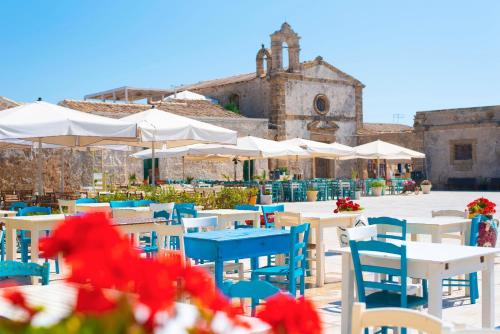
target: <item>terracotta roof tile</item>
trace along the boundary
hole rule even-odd
[[[176,100],[174,101],[162,102],[161,104],[157,104],[157,108],[169,112],[179,115],[193,118],[200,117],[243,118],[245,117],[224,109],[220,106],[209,101],[191,100]],[[72,100],[67,99],[60,102],[59,104],[72,109],[115,118],[119,118],[151,108],[150,104],[132,104],[90,101]]]
[[[359,135],[360,134],[373,134],[378,133],[399,132],[403,132],[412,131],[413,127],[407,125],[390,123],[364,123],[362,129],[358,130]]]
[[[204,81],[196,83],[178,87],[177,90],[193,90],[200,89],[217,86],[221,86],[223,85],[241,82],[249,81],[257,78],[256,73],[256,72],[238,75],[222,78]]]

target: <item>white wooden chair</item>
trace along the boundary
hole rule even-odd
[[[191,229],[197,229],[199,232],[215,230],[218,224],[218,219],[215,215],[210,217],[188,218],[182,218],[183,235],[189,233],[188,231]],[[237,271],[239,280],[244,280],[244,268],[243,263],[239,262],[224,262],[224,272]],[[197,264],[211,271],[214,272],[215,268],[215,263],[205,263],[203,264]],[[184,253],[184,250],[181,251]]]
[[[175,204],[174,202],[170,203],[151,203],[150,206],[151,215],[154,216],[154,213],[158,212],[165,211],[169,214],[169,218],[172,219],[173,219],[173,215]]]
[[[373,238],[376,238],[377,234],[377,226],[375,225],[369,225],[367,226],[362,226],[351,228],[349,228],[346,230],[349,240],[354,240],[358,241],[363,240],[369,240]]]
[[[58,203],[60,212],[63,213],[71,215],[72,214],[76,214],[76,200],[66,200],[58,199]],[[64,209],[66,209],[66,212],[64,212]]]
[[[455,333],[457,332],[445,332],[446,327],[440,319],[422,312],[403,308],[377,308],[367,310],[364,303],[354,303],[352,310],[352,334],[364,334],[364,328],[370,328],[391,327],[413,329],[428,334],[434,334]]]

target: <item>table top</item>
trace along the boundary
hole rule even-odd
[[[433,243],[413,242],[408,241],[397,243],[400,244],[406,244],[407,250],[407,260],[422,261],[436,263],[443,263],[462,260],[474,257],[481,256],[493,255],[500,252],[500,248],[479,247],[458,245],[452,244]],[[350,247],[343,247],[332,250],[342,254],[351,253]],[[390,255],[379,255],[382,257],[390,258]],[[371,254],[378,254],[374,252],[368,252]]]
[[[197,212],[200,214],[205,214],[224,215],[244,214],[250,213],[253,214],[260,213],[259,211],[247,210],[226,209],[214,209],[212,210],[204,210]]]
[[[16,215],[17,213],[16,211],[8,210],[0,210],[0,215]]]
[[[394,217],[400,219],[405,219],[408,224],[431,225],[449,225],[462,224],[469,223],[470,219],[458,217],[446,217]]]
[[[147,217],[120,217],[118,218],[113,218],[113,225],[118,225],[116,226],[125,225],[139,225],[144,224],[159,223],[165,224],[168,221],[166,219],[161,217],[157,218]]]
[[[317,219],[321,220],[324,219],[345,218],[350,218],[359,216],[362,213],[343,213],[345,212],[337,213],[322,213],[306,212],[302,212],[302,217],[304,218]]]
[[[278,229],[272,229],[246,228],[244,229],[222,230],[205,232],[189,233],[184,236],[184,239],[192,239],[207,240],[218,241],[218,242],[234,240],[257,238],[267,237],[279,235],[289,235],[291,231]]]
[[[66,216],[63,214],[52,214],[50,215],[41,215],[23,216],[9,217],[5,220],[8,221],[23,221],[38,222],[53,221],[60,220],[64,220]]]
[[[76,206],[79,207],[110,207],[110,203],[108,202],[102,202],[100,203],[77,203]]]
[[[64,282],[52,282],[47,286],[37,285],[31,285],[16,287],[23,292],[29,304],[35,306],[43,306],[43,310],[33,318],[33,323],[37,326],[47,326],[55,323],[68,315],[75,303],[76,287]],[[157,331],[157,333],[164,334],[183,332],[180,326],[191,326],[195,316],[196,309],[193,305],[182,303],[176,303],[176,309],[178,316],[175,325],[170,331],[162,330]],[[268,325],[255,318],[244,317],[251,327],[250,329],[239,329],[230,332],[232,333],[245,334],[261,334],[268,333],[269,329]],[[23,313],[12,307],[11,304],[2,298],[2,292],[9,288],[0,289],[0,316],[12,319],[22,319]]]
[[[128,210],[140,212],[148,212],[150,211],[150,207],[114,207],[116,208],[112,208],[112,210]]]

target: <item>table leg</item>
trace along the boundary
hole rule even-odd
[[[256,228],[260,228],[260,213],[256,213],[253,218],[253,227]]]
[[[39,259],[39,231],[37,230],[30,230],[31,234],[31,251],[30,249],[31,255],[31,262],[37,263]]]
[[[428,290],[429,306],[428,313],[439,318],[442,318],[442,278],[438,275],[434,274],[433,271],[436,272],[437,268],[435,270],[431,270],[430,275],[428,279]]]
[[[6,236],[5,234],[6,240],[6,259],[9,260],[15,260],[16,258],[16,241],[17,233],[16,229],[12,228],[8,225],[6,225]]]
[[[351,333],[351,311],[354,300],[354,277],[353,273],[351,269],[351,258],[350,254],[346,253],[342,255],[342,283],[341,316],[341,334],[347,334]]]
[[[223,282],[223,266],[224,262],[222,260],[218,259],[215,262],[215,280],[216,286],[220,289],[222,288]]]
[[[325,257],[324,250],[323,235],[323,231],[322,227],[318,224],[315,229],[316,231],[316,286],[320,287],[324,286],[325,278]]]
[[[488,260],[486,269],[482,271],[482,328],[494,328],[495,324],[494,322],[495,316],[495,301],[494,268],[494,257],[490,257]]]

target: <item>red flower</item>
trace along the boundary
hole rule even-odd
[[[110,311],[116,307],[116,302],[110,299],[103,293],[102,289],[97,289],[90,286],[80,287],[77,292],[77,301],[75,307],[75,311],[80,313],[98,315],[104,312]]]
[[[39,310],[36,309],[28,305],[24,295],[18,289],[12,288],[13,289],[8,289],[4,291],[3,296],[8,301],[15,306],[16,306],[24,310],[28,313],[29,317],[32,318]]]
[[[345,211],[358,211],[362,209],[358,203],[355,203],[348,197],[344,199],[338,199],[336,203],[337,208],[334,211],[334,213],[337,213]]]
[[[474,214],[481,214],[490,216],[496,213],[495,206],[496,208],[496,204],[483,197],[481,197],[469,203],[467,206],[469,213]]]
[[[302,333],[313,334],[318,334],[322,332],[319,316],[311,302],[302,297],[297,300],[288,294],[281,293],[269,298],[266,302],[263,310],[258,313],[257,317],[266,322],[272,327],[272,334],[279,334],[285,333],[289,334],[298,334]]]

